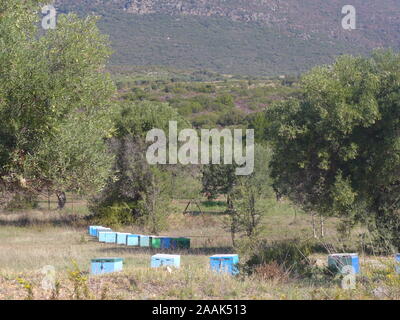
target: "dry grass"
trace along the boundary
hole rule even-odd
[[[212,273],[209,269],[209,256],[215,253],[227,253],[232,252],[230,236],[222,227],[223,214],[217,210],[203,215],[182,215],[184,202],[176,204],[175,211],[170,217],[171,228],[164,234],[175,236],[192,236],[192,248],[178,252],[181,256],[181,269],[170,272],[164,269],[153,269],[149,268],[151,255],[161,251],[99,243],[86,234],[87,223],[83,218],[85,210],[83,203],[73,209],[80,213],[73,214],[67,210],[63,212],[41,209],[24,212],[0,213],[0,299],[71,299],[76,298],[71,270],[75,261],[81,277],[79,283],[80,299],[292,299],[400,299],[400,277],[394,274],[392,259],[361,256],[363,274],[359,280],[357,290],[342,290],[338,279],[315,281],[292,279],[277,265],[270,264],[259,267],[252,276],[231,277]],[[295,221],[292,209],[280,203],[268,216],[265,222],[265,236],[272,240],[298,237],[304,239],[311,237],[310,216],[299,213]],[[109,275],[93,276],[89,274],[90,260],[97,257],[121,257],[125,259],[123,272]],[[55,266],[58,286],[56,290],[51,291],[42,289],[41,283],[43,279],[42,268],[47,265]],[[335,230],[336,220],[327,220],[327,241],[338,237]],[[313,255],[319,266],[326,266],[326,253]],[[120,231],[138,232],[143,230],[127,227]]]

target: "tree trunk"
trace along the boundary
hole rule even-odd
[[[65,192],[61,191],[57,191],[56,194],[58,201],[58,209],[60,210],[64,208],[67,201],[66,195]]]
[[[51,206],[51,202],[50,198],[51,196],[50,189],[48,189],[47,198],[48,205],[48,209],[50,212]]]
[[[324,220],[322,215],[320,215],[320,230],[321,238],[324,238],[325,234],[324,225]]]
[[[231,224],[230,228],[231,234],[232,246],[235,247],[236,226],[237,222],[236,221],[236,216],[235,214],[232,200],[229,194],[227,196],[227,204],[228,214],[231,215]]]
[[[313,237],[317,239],[318,238],[316,228],[315,218],[315,214],[314,212],[310,215],[312,215],[312,225],[313,233]]]

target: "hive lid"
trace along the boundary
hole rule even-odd
[[[356,253],[339,253],[337,254],[331,254],[328,256],[332,257],[336,257],[351,256],[358,256],[358,254]]]
[[[232,257],[238,257],[238,255],[236,254],[217,254],[209,257],[212,258],[219,258],[223,257],[221,258]]]
[[[120,262],[125,260],[123,258],[109,257],[104,257],[102,258],[95,258],[90,261],[95,262]]]
[[[153,255],[152,258],[180,258],[180,255],[163,254],[162,254],[155,254],[157,255]]]

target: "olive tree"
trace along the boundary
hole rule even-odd
[[[400,243],[398,223],[395,223],[400,203],[400,55],[390,51],[375,51],[371,58],[342,56],[331,66],[316,67],[301,78],[301,98],[278,103],[266,111],[265,139],[269,140],[274,151],[271,163],[272,176],[274,180],[274,187],[308,211],[328,216],[335,215],[345,217],[351,221],[362,222],[378,230],[379,237],[389,237],[392,244],[398,247]]]

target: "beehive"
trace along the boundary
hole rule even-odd
[[[128,236],[127,234],[127,243],[125,243],[129,246],[140,246],[140,235],[129,234]]]
[[[123,258],[97,258],[91,260],[91,274],[95,274],[93,275],[99,274],[110,273],[115,272],[122,271],[123,267]]]
[[[94,231],[98,228],[100,228],[103,226],[89,226],[88,229],[88,234],[91,236],[96,236],[96,232]]]
[[[113,231],[112,230],[111,228],[101,227],[97,227],[99,228],[96,228],[94,232],[95,232],[95,235],[98,239],[99,235],[99,232],[109,231]]]
[[[149,236],[141,235],[140,234],[140,238],[139,243],[140,247],[150,247],[150,238]]]
[[[396,260],[395,264],[396,262],[395,267],[396,273],[400,274],[400,254],[396,254],[395,257],[395,262]]]
[[[116,242],[117,244],[121,244],[126,245],[127,243],[127,236],[131,234],[129,233],[122,233],[118,232],[116,236]]]
[[[328,268],[332,270],[334,272],[345,274],[345,273],[349,273],[349,268],[354,268],[353,270],[356,274],[360,272],[358,254],[354,253],[344,253],[340,254],[332,254],[328,256]]]
[[[182,238],[177,238],[177,248],[182,249],[189,249],[190,247],[190,239],[188,238],[180,237]]]
[[[181,237],[182,238],[170,238],[170,248],[173,249],[186,249],[190,248],[190,240],[189,238],[185,238]]]
[[[161,240],[161,248],[164,249],[170,249],[171,247],[171,238],[169,237],[162,237]]]
[[[103,242],[110,243],[114,243],[115,245],[117,237],[117,232],[106,232],[105,237],[105,241]]]
[[[109,231],[101,231],[97,234],[99,234],[98,238],[99,242],[108,242],[106,241],[107,237],[107,234],[112,233],[110,234],[115,234],[115,232]]]
[[[180,255],[159,254],[158,254],[157,254],[151,257],[151,266],[152,268],[156,268],[165,266],[169,266],[179,268],[180,266]]]
[[[224,272],[233,275],[238,274],[237,263],[238,265],[239,259],[239,258],[237,254],[218,254],[210,257],[210,267],[212,271],[217,272]]]
[[[161,237],[155,236],[151,236],[150,239],[151,244],[151,248],[153,248],[160,249],[161,247]]]

